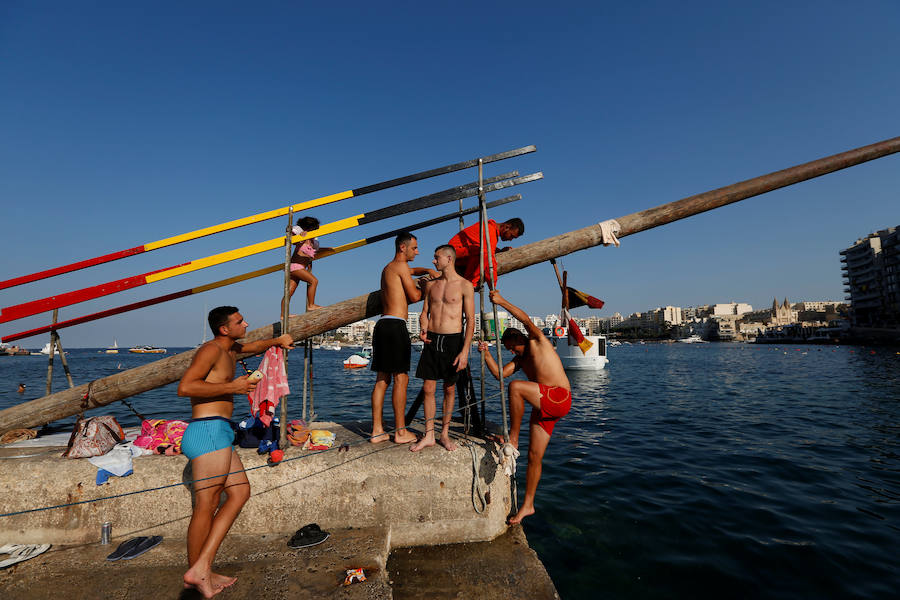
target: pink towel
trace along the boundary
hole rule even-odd
[[[250,395],[251,405],[251,414],[258,417],[268,427],[274,417],[274,410],[282,397],[290,392],[286,373],[283,348],[274,345],[267,350],[258,369],[263,373],[263,378]]]

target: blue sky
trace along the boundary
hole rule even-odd
[[[545,180],[520,187],[525,199],[492,215],[499,220],[519,215],[527,223],[523,244],[900,134],[900,66],[896,49],[900,10],[897,2],[621,3],[342,3],[326,7],[284,2],[235,3],[12,2],[0,4],[0,184],[4,279],[152,241],[220,222],[450,163],[535,143],[538,153],[489,167],[487,173],[544,171]],[[563,259],[573,285],[608,302],[599,315],[625,314],[667,304],[681,306],[736,300],[766,307],[774,296],[794,301],[843,298],[838,252],[875,229],[899,225],[900,158],[895,155],[624,239],[622,247],[590,249]],[[282,282],[272,276],[62,331],[64,344],[70,347],[138,344],[193,345],[201,340],[205,307],[234,303],[255,327],[276,320]],[[283,222],[269,222],[33,284],[0,291],[1,307],[161,268],[280,235]],[[376,290],[380,268],[393,256],[390,241],[317,263],[321,305]],[[280,250],[62,309],[62,320],[222,279],[282,260]],[[559,300],[551,267],[538,265],[502,278],[501,291],[533,315],[556,311]],[[312,213],[327,222],[472,180],[460,173],[319,208]],[[448,212],[445,206],[323,238],[323,245],[339,244]],[[428,265],[430,249],[452,236],[453,223],[421,232],[422,266]],[[3,335],[46,324],[48,314],[0,325]],[[33,338],[24,345],[39,348],[45,339]]]

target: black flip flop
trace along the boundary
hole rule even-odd
[[[146,539],[132,549],[132,550],[120,558],[123,560],[129,560],[137,557],[148,551],[162,542],[163,538],[162,536],[153,536]]]
[[[115,551],[106,557],[106,561],[115,561],[121,559],[126,554],[134,549],[138,545],[146,540],[147,536],[143,536],[130,539],[122,542]]]
[[[321,543],[328,539],[330,533],[321,530],[317,524],[309,524],[298,530],[292,537],[288,543],[289,547],[295,549],[303,548],[313,546]]]

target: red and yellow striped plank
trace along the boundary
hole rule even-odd
[[[278,264],[208,284],[94,313],[6,336],[1,341],[5,343],[46,333],[52,330],[57,330],[112,316],[200,293],[283,270],[284,264]],[[328,253],[314,259],[317,260],[392,237],[402,231],[412,231],[440,223],[479,211],[479,208],[476,207],[445,215],[405,227],[392,230],[375,236],[354,241],[335,247]],[[487,208],[491,208],[522,199],[521,195],[517,194],[487,204]]]
[[[55,276],[162,248],[197,239],[218,233],[287,215],[290,209],[297,212],[324,205],[353,197],[353,190],[348,190],[340,193],[257,214],[156,241],[147,243],[143,245],[66,265],[11,279],[0,282],[0,290]]]
[[[457,171],[476,166],[479,160],[484,164],[499,161],[537,151],[536,147],[531,145],[477,159],[461,162],[366,186],[360,187],[274,210],[265,212],[141,245],[125,250],[115,252],[27,275],[0,281],[0,290],[63,274],[161,248],[177,244],[286,215],[289,209],[297,212],[358,196]]]
[[[7,322],[134,288],[191,272],[247,257],[284,246],[284,238],[280,237],[173,266],[87,288],[7,307],[0,310],[0,323]],[[296,235],[291,238],[291,243],[297,243],[308,238],[326,235],[383,219],[445,203],[461,198],[477,195],[478,190],[469,184],[375,210],[345,218],[322,226],[309,236]],[[485,193],[543,178],[541,172],[529,175],[496,181],[482,188]]]
[[[3,337],[1,341],[8,342],[46,333],[52,330],[57,330],[112,316],[204,292],[275,272],[283,269],[285,265],[279,264],[209,284],[188,289],[145,300],[102,311],[63,321]]]

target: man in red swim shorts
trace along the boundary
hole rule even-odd
[[[520,367],[530,381],[515,380],[509,382],[510,432],[510,444],[518,449],[519,436],[526,402],[532,405],[526,486],[524,500],[518,512],[509,522],[518,523],[535,512],[534,500],[542,469],[542,460],[556,422],[568,413],[571,407],[570,383],[555,349],[551,343],[531,321],[526,313],[503,298],[495,289],[490,294],[491,301],[506,310],[526,327],[527,335],[514,328],[507,328],[502,335],[501,341],[506,349],[514,354],[515,358],[503,366],[503,377],[509,377]],[[499,368],[485,343],[481,342],[478,347],[485,357],[486,364],[493,375],[499,379]]]

